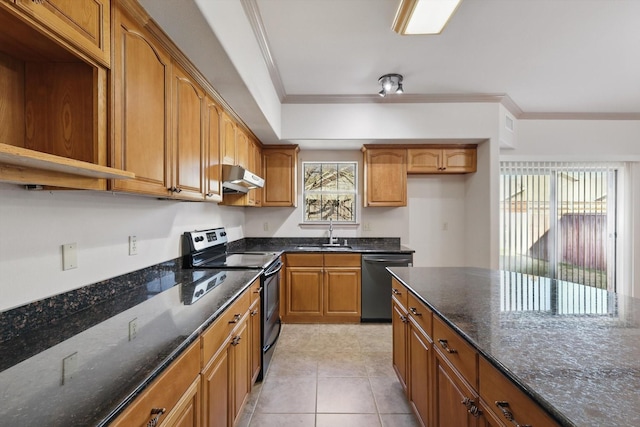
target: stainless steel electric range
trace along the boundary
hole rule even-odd
[[[261,371],[258,378],[260,381],[266,373],[281,329],[281,321],[279,311],[279,300],[280,280],[279,273],[282,268],[280,252],[241,252],[231,253],[227,252],[228,240],[224,227],[183,233],[183,267],[195,269],[218,269],[222,270],[245,269],[264,270],[261,276],[261,340],[262,350]]]

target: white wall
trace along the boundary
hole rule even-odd
[[[235,240],[243,237],[244,212],[242,208],[220,207],[216,204],[181,202],[105,192],[75,191],[27,191],[16,185],[0,183],[0,311],[21,305],[175,258],[180,256],[180,236],[185,231],[223,225],[227,226],[230,239]],[[78,269],[62,271],[61,244],[76,242],[78,250]],[[137,235],[138,255],[128,256],[128,235]]]

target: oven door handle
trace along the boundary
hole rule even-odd
[[[281,271],[283,265],[281,261],[278,261],[278,266],[276,269],[265,272],[264,277],[265,278],[271,277]]]
[[[281,332],[281,328],[282,322],[281,324],[281,320],[279,317],[277,324],[278,322],[278,332],[275,338],[272,342],[268,344],[263,347],[263,352],[266,353],[277,341]]]

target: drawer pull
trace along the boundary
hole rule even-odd
[[[532,427],[531,425],[518,423],[514,418],[512,412],[508,409],[510,404],[506,401],[496,401],[495,403],[502,413],[505,419],[511,422],[516,427]]]
[[[241,336],[237,336],[232,339],[231,345],[235,346],[239,345],[239,344],[241,340]]]
[[[479,417],[482,413],[482,411],[475,405],[474,401],[466,397],[460,402],[466,407],[468,412],[475,417]]]
[[[257,288],[254,292],[254,293],[258,294],[262,291],[263,287],[261,287]]]
[[[154,417],[150,419],[147,424],[147,427],[154,427],[158,424],[160,416],[165,413],[166,409],[164,408],[153,408],[151,411],[151,415]]]
[[[444,339],[439,339],[438,341],[443,349],[448,353],[452,354],[457,353],[457,350],[449,347],[448,345],[448,341]]]
[[[242,315],[240,314],[235,314],[232,320],[229,321],[230,324],[236,323],[241,319]]]
[[[397,295],[401,295],[402,293],[396,289],[394,288],[392,288],[392,294]]]
[[[417,307],[410,307],[410,310],[413,315],[418,316],[422,316],[422,313],[418,312],[416,308]]]

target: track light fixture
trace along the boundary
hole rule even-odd
[[[391,73],[393,74],[386,74],[380,77],[378,81],[382,88],[378,94],[382,97],[384,97],[389,94],[401,94],[404,92],[402,83],[403,81],[403,76],[399,74]]]

